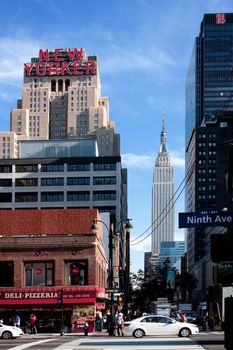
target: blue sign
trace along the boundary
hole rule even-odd
[[[201,212],[179,213],[179,228],[200,227],[204,227],[229,226],[233,225],[233,214],[232,212],[222,211],[205,211]]]

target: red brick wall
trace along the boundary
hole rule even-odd
[[[79,234],[92,234],[91,227],[93,219],[99,219],[99,214],[97,209],[44,209],[40,210],[34,209],[32,210],[0,210],[0,234],[10,234],[14,235],[21,234],[64,234],[68,233]]]
[[[0,249],[0,261],[10,261],[14,262],[14,287],[25,287],[24,262],[37,262],[54,261],[55,267],[55,286],[65,286],[65,264],[68,261],[85,260],[88,262],[88,285],[95,285],[101,287],[106,287],[106,278],[107,262],[106,255],[103,249],[101,238],[102,234],[101,229],[101,225],[99,225],[100,232],[95,237],[90,228],[94,218],[101,220],[97,209],[46,209],[42,210],[15,210],[11,211],[5,210],[0,210]],[[100,281],[97,274],[98,266],[100,266],[104,272],[104,279]],[[43,233],[48,236],[39,236]],[[28,236],[36,234],[37,236]]]

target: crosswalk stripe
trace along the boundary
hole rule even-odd
[[[25,344],[14,347],[8,348],[10,349],[4,349],[7,350],[23,350],[30,347],[34,345],[38,345],[46,342],[50,342],[56,340],[54,339],[46,339],[42,340],[39,340],[35,342],[32,342]]]

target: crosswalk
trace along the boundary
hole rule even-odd
[[[26,343],[15,346],[15,347],[11,345],[10,349],[5,348],[4,350],[25,350],[23,349],[31,350],[35,349],[56,350],[72,350],[77,349],[90,350],[124,350],[122,349],[131,350],[153,350],[200,350],[205,349],[201,346],[196,344],[189,338],[166,337],[137,339],[131,338],[115,338],[111,339],[91,338],[77,338],[72,340],[67,338],[67,341],[59,345],[57,343],[57,339],[53,338],[47,339],[34,340]]]

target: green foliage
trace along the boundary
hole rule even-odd
[[[137,274],[134,273],[130,275],[131,293],[131,303],[133,312],[137,311],[138,315],[143,312],[149,313],[153,311],[153,302],[157,300],[158,297],[167,297],[172,303],[176,289],[178,286],[182,290],[184,295],[189,294],[196,288],[197,284],[197,280],[194,275],[187,272],[183,274],[179,274],[177,270],[173,269],[175,273],[175,288],[171,289],[167,288],[167,272],[169,268],[169,264],[165,262],[162,267],[157,267],[154,272],[154,276],[148,276],[144,277],[144,272],[140,269]]]

